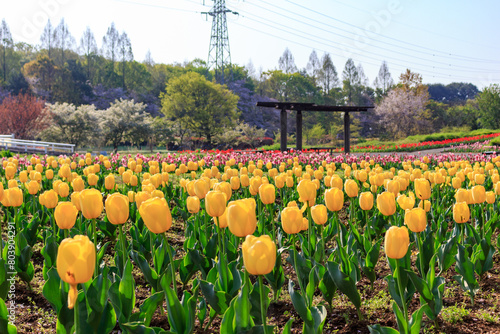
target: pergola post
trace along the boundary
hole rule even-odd
[[[296,149],[297,151],[301,151],[302,149],[302,110],[297,110],[296,119]]]
[[[287,150],[287,115],[286,108],[282,108],[281,110],[280,117],[281,129],[280,146],[280,150],[283,152]]]
[[[350,117],[349,112],[345,112],[344,115],[344,153],[350,153]]]

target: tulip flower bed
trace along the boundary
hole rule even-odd
[[[17,156],[0,160],[0,213],[1,224],[0,265],[0,333],[197,333],[403,333],[500,332],[499,296],[500,282],[499,231],[500,157],[479,154],[331,156],[323,152],[273,152],[242,154],[231,151],[141,156],[104,156],[77,155],[69,157]]]

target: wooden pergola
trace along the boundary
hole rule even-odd
[[[344,112],[344,153],[350,153],[350,112],[365,112],[375,107],[371,106],[341,106],[319,105],[312,103],[279,102],[257,102],[257,106],[279,109],[281,110],[280,117],[280,131],[281,135],[280,142],[280,151],[287,151],[287,110],[293,110],[297,111],[296,116],[296,126],[297,130],[296,143],[296,150],[302,150],[302,111],[315,112]]]

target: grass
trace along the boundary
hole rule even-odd
[[[471,312],[467,309],[466,309],[464,305],[459,306],[458,307],[456,303],[454,306],[451,306],[443,309],[441,313],[443,320],[449,323],[454,324],[458,322],[462,322],[464,317],[468,316]]]
[[[500,317],[499,316],[494,314],[492,309],[482,309],[477,312],[476,315],[478,318],[490,323],[497,323],[500,321]]]

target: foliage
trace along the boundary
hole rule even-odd
[[[235,95],[224,86],[209,81],[199,74],[194,72],[189,72],[169,81],[166,88],[166,92],[160,95],[162,102],[162,112],[168,117],[179,124],[183,128],[191,131],[207,138],[208,144],[211,145],[213,136],[222,133],[224,126],[231,126],[235,121],[238,115],[236,109],[238,97]]]
[[[0,105],[0,133],[5,134],[14,134],[16,139],[34,139],[47,125],[45,118],[46,115],[45,102],[31,95],[25,94],[21,94],[16,96],[7,96]]]
[[[375,111],[381,118],[380,123],[390,137],[401,138],[410,135],[422,133],[431,129],[431,119],[429,113],[425,111],[428,100],[427,87],[422,84],[422,80],[420,76],[407,70],[408,71],[400,76],[400,84],[395,88],[376,106]]]
[[[51,122],[51,125],[40,134],[41,138],[47,141],[53,141],[74,144],[78,147],[82,147],[90,145],[96,144],[95,140],[101,136],[101,128],[98,126],[100,114],[93,105],[83,105],[76,107],[75,105],[66,103],[56,103],[54,104],[47,104]]]
[[[487,87],[478,95],[477,100],[479,113],[481,117],[480,120],[482,126],[486,128],[493,129],[500,128],[500,85],[496,84],[493,84]]]
[[[145,105],[141,103],[135,103],[134,100],[116,100],[113,104],[100,115],[100,123],[103,133],[104,141],[112,145],[116,150],[121,142],[128,141],[133,145],[137,145],[147,140],[150,134],[151,126],[153,121],[151,116],[145,112]]]

